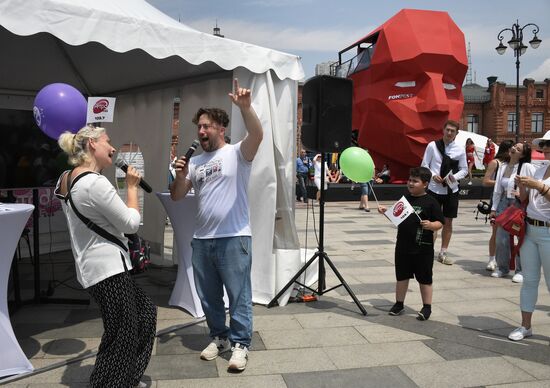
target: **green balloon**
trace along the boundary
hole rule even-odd
[[[342,152],[339,162],[341,169],[346,176],[353,181],[361,183],[369,182],[373,178],[374,172],[374,163],[371,157],[367,151],[359,147],[349,147]]]

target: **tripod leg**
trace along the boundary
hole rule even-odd
[[[267,309],[275,306],[278,305],[278,299],[286,292],[288,288],[292,286],[293,284],[300,276],[314,261],[316,259],[320,256],[320,252],[316,252],[309,260],[298,272],[279,292],[267,305]]]
[[[321,252],[320,254],[321,258],[325,260],[329,265],[333,271],[347,291],[348,293],[352,298],[355,303],[362,313],[362,314],[366,316],[367,312],[355,295],[347,283],[341,275],[328,256],[325,252]]]

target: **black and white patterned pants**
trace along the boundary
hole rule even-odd
[[[104,328],[104,332],[99,347],[94,369],[90,377],[91,387],[112,388],[128,388],[135,387],[139,382],[149,362],[156,333],[156,307],[152,301],[130,276],[127,271],[110,277],[88,288],[89,292],[100,307]]]

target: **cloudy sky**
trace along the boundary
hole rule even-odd
[[[515,85],[516,79],[515,59],[510,49],[502,56],[496,53],[495,48],[498,44],[497,35],[502,28],[510,28],[518,19],[521,26],[532,22],[540,27],[539,38],[543,40],[541,46],[535,50],[530,47],[521,58],[520,81],[528,77],[541,81],[550,77],[550,0],[502,0],[498,1],[468,0],[441,1],[419,0],[402,1],[398,0],[231,0],[146,0],[150,3],[173,18],[198,30],[210,33],[217,22],[222,34],[229,38],[244,41],[298,55],[302,58],[306,78],[313,76],[316,63],[337,60],[339,51],[367,34],[403,8],[411,8],[447,11],[464,33],[466,42],[470,42],[472,66],[472,75],[476,82],[483,85],[487,83],[486,77],[496,75],[500,81]],[[525,44],[533,37],[531,29],[525,28],[524,39]],[[508,32],[503,42],[508,41],[511,36]]]

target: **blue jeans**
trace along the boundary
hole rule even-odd
[[[233,344],[238,343],[249,347],[252,335],[252,301],[251,278],[251,236],[238,236],[224,238],[202,239],[193,239],[191,243],[193,249],[192,260],[196,288],[210,331],[210,337],[228,338]],[[229,299],[230,328],[225,325],[225,308],[223,298],[223,291],[224,285]]]
[[[500,227],[497,227],[496,236],[496,248],[495,257],[498,268],[503,274],[507,274],[510,270],[510,258],[511,254],[510,243],[510,234]],[[497,206],[496,214],[499,215],[508,207],[514,205],[517,201],[514,199],[508,199],[504,194]],[[515,270],[516,274],[522,272],[522,264],[520,259],[520,255],[516,255]]]
[[[550,227],[539,227],[528,224],[524,241],[520,249],[523,265],[523,269],[522,273],[524,278],[520,295],[520,306],[522,311],[529,312],[533,312],[535,307],[538,296],[538,289],[540,281],[541,271],[541,265],[544,272],[547,287],[550,293]]]

